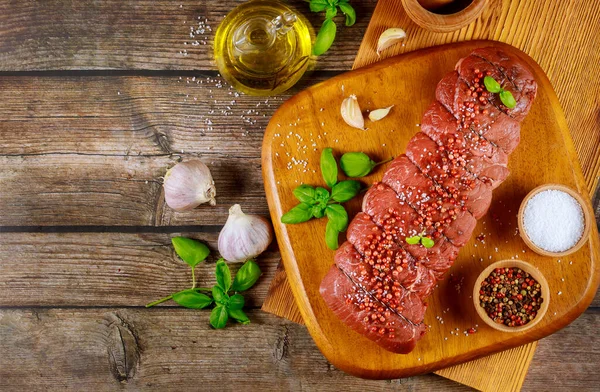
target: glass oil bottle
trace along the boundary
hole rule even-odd
[[[217,29],[214,46],[217,66],[222,76],[237,90],[250,95],[268,96],[275,95],[287,90],[299,80],[310,65],[311,43],[310,23],[299,13],[281,1],[273,0],[252,0],[237,7],[226,16]]]

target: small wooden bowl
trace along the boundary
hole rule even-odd
[[[516,332],[521,332],[529,329],[536,325],[544,316],[548,309],[550,298],[550,291],[548,283],[546,279],[538,269],[531,264],[520,260],[502,260],[492,264],[482,271],[476,280],[473,290],[472,296],[475,308],[479,316],[486,324],[495,329],[500,331],[513,333]],[[504,268],[507,267],[514,267],[519,268],[530,274],[541,286],[541,296],[543,300],[542,304],[535,318],[525,325],[517,327],[509,327],[502,324],[495,323],[487,314],[485,310],[480,306],[479,299],[479,291],[481,286],[481,282],[488,277],[493,270],[497,268]]]
[[[418,25],[425,29],[436,32],[451,32],[459,29],[469,24],[479,17],[488,0],[474,0],[467,6],[463,9],[453,14],[439,14],[429,11],[420,4],[418,0],[402,0],[403,7],[410,18]]]
[[[592,220],[593,215],[588,205],[584,200],[579,193],[568,187],[560,184],[546,184],[537,187],[530,191],[521,203],[517,216],[518,222],[519,234],[528,247],[535,252],[541,255],[551,257],[562,257],[573,253],[580,249],[585,243],[589,239],[589,235],[591,230]],[[583,211],[584,217],[584,230],[582,236],[576,244],[568,250],[561,252],[553,252],[547,251],[539,247],[529,239],[524,228],[523,219],[523,215],[525,207],[531,198],[538,193],[547,190],[559,190],[569,194],[579,203]]]

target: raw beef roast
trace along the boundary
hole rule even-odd
[[[321,283],[320,292],[330,309],[348,326],[388,350],[397,353],[407,353],[413,350],[417,342],[426,331],[423,321],[427,305],[425,301],[456,258],[460,247],[468,242],[479,218],[486,214],[492,200],[492,191],[508,177],[508,155],[517,147],[520,137],[519,122],[526,116],[536,95],[537,85],[530,70],[521,59],[508,55],[498,48],[477,49],[457,63],[456,70],[446,75],[436,87],[436,100],[426,112],[419,131],[409,142],[406,153],[391,162],[380,183],[374,183],[363,199],[362,211],[355,216],[348,228],[346,242],[335,252],[335,262]],[[515,107],[510,109],[503,105],[497,95],[487,92],[483,83],[484,76],[491,76],[505,89],[512,93],[516,101]],[[429,249],[419,244],[409,245],[405,238],[424,235],[435,242]]]

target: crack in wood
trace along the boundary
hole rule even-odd
[[[107,345],[107,351],[110,371],[114,378],[121,383],[126,383],[134,377],[140,364],[140,357],[142,350],[136,330],[133,325],[117,312],[111,313],[106,316],[109,322],[109,329]]]
[[[280,362],[285,360],[287,358],[289,349],[289,328],[286,324],[283,327],[284,330],[283,335],[278,337],[277,341],[275,346],[274,355],[276,362]]]

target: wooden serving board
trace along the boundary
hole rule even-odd
[[[290,99],[276,112],[267,128],[263,144],[263,173],[268,202],[289,281],[301,314],[318,347],[336,367],[359,376],[371,378],[395,378],[428,372],[539,339],[565,326],[583,312],[592,299],[598,284],[598,229],[593,227],[589,242],[578,252],[560,261],[537,255],[527,249],[517,233],[516,213],[522,199],[531,188],[549,182],[561,183],[579,190],[589,204],[589,198],[563,114],[549,81],[537,64],[525,54],[510,46],[496,42],[471,41],[417,51],[339,76],[310,88]],[[318,168],[321,148],[333,147],[336,152],[363,151],[379,159],[402,154],[408,141],[418,130],[418,124],[425,109],[434,99],[435,86],[445,73],[453,68],[457,60],[476,48],[492,44],[514,52],[530,63],[539,85],[538,96],[529,115],[522,124],[521,144],[511,156],[509,166],[512,174],[495,192],[491,210],[479,223],[472,239],[462,250],[454,266],[430,298],[426,321],[432,327],[410,355],[399,355],[388,352],[345,326],[326,306],[319,293],[320,281],[333,262],[333,253],[324,244],[325,219],[287,227],[279,223],[281,215],[296,204],[291,190],[302,183],[323,185]],[[473,282],[480,271],[494,261],[511,257],[523,259],[537,266],[548,279],[552,296],[548,315],[530,331],[517,334],[500,333],[484,325],[477,317],[470,296]],[[388,117],[376,123],[367,122],[367,132],[351,128],[342,121],[339,111],[342,99],[350,94],[356,94],[363,110],[396,105]],[[380,179],[385,167],[364,179],[367,185]],[[348,204],[352,215],[359,210],[359,199]],[[462,332],[474,327],[478,331],[466,337]],[[485,243],[474,238],[481,233],[486,234]]]

